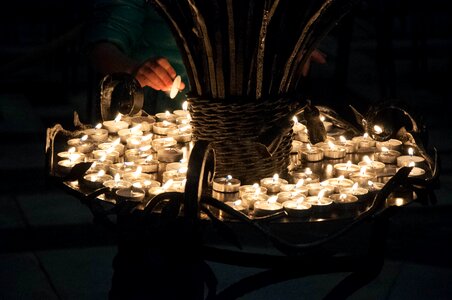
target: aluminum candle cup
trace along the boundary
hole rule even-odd
[[[280,188],[281,188],[281,192],[293,192],[306,195],[308,194],[308,187],[301,184],[282,184]],[[304,181],[303,182],[304,184]]]
[[[345,147],[335,145],[334,143],[330,142],[328,142],[328,146],[324,146],[322,149],[324,154],[324,157],[330,159],[337,159],[344,158],[347,152]]]
[[[279,177],[276,173],[273,177],[264,178],[260,180],[260,185],[266,188],[268,193],[271,194],[275,194],[279,192],[280,192],[282,183],[283,184],[288,184],[288,181]]]
[[[306,201],[311,205],[311,215],[315,218],[326,218],[330,216],[332,212],[331,208],[333,203],[331,199],[326,197],[313,196],[309,196]]]
[[[403,155],[398,157],[397,158],[397,166],[400,167],[408,166],[413,163],[414,163],[415,166],[420,166],[423,162],[424,164],[425,160],[424,158],[420,156],[410,155]]]
[[[239,193],[237,192],[220,192],[213,190],[212,191],[212,196],[213,198],[219,200],[217,201],[227,202],[239,200]]]
[[[150,181],[154,181],[154,177],[148,174],[144,173],[138,172],[138,168],[136,172],[124,173],[123,175],[123,179],[132,183],[132,185],[137,182]]]
[[[376,141],[371,138],[366,132],[363,136],[361,136],[353,137],[352,140],[354,142],[357,144],[358,148],[370,148],[375,147],[376,143]]]
[[[171,122],[164,121],[162,122],[156,122],[153,126],[153,132],[156,134],[165,136],[168,132],[169,131],[177,129],[177,125],[176,124]]]
[[[261,217],[270,215],[283,211],[283,209],[282,204],[276,202],[276,198],[275,197],[271,197],[266,201],[256,201],[254,204],[254,216],[257,217]]]
[[[350,188],[345,188],[340,191],[341,194],[348,194],[353,195],[357,197],[359,201],[367,201],[368,199],[368,193],[369,195],[368,189],[360,187],[354,186]]]
[[[114,142],[108,143],[110,142],[104,143],[102,143],[98,145],[99,150],[108,150],[113,148],[113,150],[119,153],[119,156],[123,156],[125,152],[125,146],[117,141],[116,143]]]
[[[394,150],[400,152],[401,152],[402,148],[402,143],[400,140],[394,139],[389,139],[391,140],[380,142],[376,142],[376,147],[378,151],[384,151],[381,149],[386,148],[389,150]]]
[[[172,137],[166,137],[164,138],[159,138],[155,139],[151,142],[152,148],[156,151],[161,150],[159,149],[170,148],[175,147],[177,145],[177,141]]]
[[[145,192],[143,189],[134,187],[133,186],[130,188],[117,189],[116,194],[118,200],[126,201],[141,202],[143,201],[145,196]]]
[[[130,182],[122,180],[118,180],[114,179],[116,180],[108,180],[104,182],[103,181],[103,186],[108,188],[108,191],[105,192],[105,195],[107,199],[114,199],[116,195],[116,191],[120,189],[130,189],[132,185]]]
[[[93,162],[89,169],[85,172],[88,173],[97,173],[100,171],[104,171],[105,173],[109,172],[110,166],[112,165],[112,161],[104,160],[105,161],[89,160]]]
[[[168,137],[172,137],[173,138],[179,143],[186,143],[191,141],[192,135],[191,130],[183,130],[183,128],[176,128],[176,129],[168,131],[167,134]]]
[[[388,164],[395,164],[397,161],[397,156],[398,158],[401,154],[401,153],[395,150],[388,150],[387,148],[383,148],[386,150],[382,150],[382,151],[375,154],[375,159],[383,163]]]
[[[339,193],[340,190],[344,188],[348,188],[353,186],[354,182],[352,180],[342,177],[338,178],[329,178],[321,183],[327,186],[332,186],[334,187],[334,191],[335,193]]]
[[[139,159],[135,160],[135,164],[142,167],[142,172],[145,173],[154,173],[158,172],[158,168],[159,162],[156,160],[146,158],[144,159]]]
[[[313,183],[307,185],[308,191],[308,195],[311,196],[317,196],[322,190],[324,194],[323,195],[327,196],[332,194],[335,190],[335,187],[330,185],[326,185],[319,183]]]
[[[265,194],[267,193],[267,189],[264,187],[259,186],[257,183],[256,184],[250,185],[244,185],[239,187],[239,195],[241,199],[245,194]]]
[[[76,162],[83,162],[85,159],[85,154],[80,152],[77,152],[74,146],[67,151],[58,152],[57,155],[57,160],[63,160],[67,159]]]
[[[138,125],[141,125],[141,129],[143,132],[147,132],[152,131],[153,124],[155,123],[155,119],[153,117],[149,116],[137,116],[131,118],[133,128],[134,127]]]
[[[226,201],[225,204],[231,207],[235,210],[247,215],[249,210],[248,205],[246,204],[241,200],[238,200],[234,201]],[[233,218],[232,216],[227,213],[223,211],[220,211],[220,216],[226,219]]]
[[[364,202],[360,201],[358,201],[358,197],[357,197],[353,195],[347,194],[341,193],[343,194],[334,194],[330,196],[330,198],[334,203],[334,207],[337,211],[353,215],[360,212],[363,209],[368,205]]]
[[[425,170],[419,167],[413,167],[408,176],[411,177],[420,177],[424,175],[425,175]]]
[[[165,122],[163,121],[174,123],[176,120],[177,116],[174,114],[170,113],[167,111],[165,112],[158,113],[154,116],[156,117],[158,122]]]
[[[81,138],[77,138],[71,139],[67,141],[68,146],[73,147],[75,147],[77,152],[83,153],[86,154],[91,153],[95,147],[95,145],[91,142],[88,141],[88,135],[85,135]]]
[[[340,136],[339,139],[340,140],[335,142],[335,143],[337,146],[341,146],[345,148],[347,154],[354,153],[357,151],[357,145],[354,141],[348,140],[343,136]]]
[[[131,128],[123,129],[122,129],[117,132],[119,133],[117,133],[122,143],[126,143],[128,138],[133,136],[138,137],[143,136],[143,131],[136,129],[136,127]]]
[[[118,121],[114,120],[108,120],[110,121],[105,121],[102,123],[104,127],[109,131],[107,132],[114,134],[118,132],[119,130],[128,128],[129,127],[129,123],[121,120]]]
[[[83,178],[79,179],[79,182],[80,186],[84,187],[89,189],[96,190],[103,187],[104,182],[109,180],[113,180],[113,176],[105,174],[105,173],[101,171],[98,173],[92,173],[84,175]]]
[[[268,200],[269,196],[266,194],[260,193],[262,194],[252,193],[247,193],[249,194],[244,194],[241,198],[248,206],[250,210],[253,210],[254,208],[254,203],[258,201],[260,201],[264,202]]]
[[[157,152],[157,158],[159,162],[170,163],[179,161],[183,158],[183,154],[182,150],[175,148],[162,148],[164,149],[159,149]]]
[[[315,147],[307,147],[307,149],[301,151],[301,157],[303,161],[312,162],[314,162],[322,160],[324,157],[324,152],[322,149]]]
[[[377,181],[377,177],[375,173],[373,172],[367,171],[364,173],[360,171],[361,172],[357,172],[350,175],[350,179],[361,187],[366,187],[368,183],[368,181]]]
[[[91,128],[83,131],[84,134],[88,135],[89,140],[90,140],[96,143],[102,143],[107,141],[108,137],[108,131],[107,129],[99,128]]]
[[[378,174],[382,174],[384,172],[385,164],[381,162],[377,161],[370,160],[366,155],[364,158],[365,159],[364,161],[360,161],[358,164],[359,167],[366,167],[369,171],[373,172],[378,175]]]
[[[239,191],[239,188],[241,183],[239,179],[235,178],[234,178],[230,175],[229,175],[225,177],[220,177],[214,178],[212,187],[214,191],[225,193],[235,193]]]
[[[120,157],[119,152],[118,152],[114,150],[95,150],[92,152],[94,159],[99,160],[105,157],[106,159],[111,161],[114,163],[118,162]]]
[[[302,181],[303,179],[305,184],[319,182],[319,175],[313,173],[311,169],[309,168],[297,168],[291,171],[291,175],[293,179],[294,182],[297,182],[302,179]]]
[[[311,211],[310,213],[311,204],[305,201],[305,198],[300,198],[293,200],[287,201],[282,204],[283,208],[287,215],[291,217],[302,218],[309,218]]]
[[[334,173],[337,177],[342,176],[346,177],[344,178],[349,178],[350,176],[350,174],[357,172],[360,170],[360,167],[357,165],[350,162],[346,162],[348,163],[339,163],[334,165]]]
[[[184,171],[176,170],[171,170],[163,172],[162,177],[162,182],[164,183],[171,179],[177,181],[175,180],[180,181],[184,179],[186,179],[186,174],[187,176],[186,168]]]
[[[124,162],[122,163],[117,163],[110,165],[109,169],[109,173],[113,176],[116,176],[114,175],[119,174],[121,176],[125,173],[132,173],[136,171],[138,166],[133,162]]]
[[[135,182],[131,185],[135,188],[139,188],[144,190],[146,195],[150,195],[148,191],[152,188],[159,187],[161,186],[160,182],[159,182],[155,180],[140,180]]]

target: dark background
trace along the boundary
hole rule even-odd
[[[74,110],[79,113],[83,122],[97,123],[96,109],[99,77],[90,67],[82,46],[84,28],[90,12],[90,1],[27,1],[11,2],[0,11],[0,128],[2,143],[0,154],[1,188],[0,201],[0,299],[106,299],[112,273],[111,261],[116,251],[114,234],[106,229],[94,224],[89,210],[77,200],[45,180],[44,161],[45,129],[57,123],[70,126]],[[377,279],[354,295],[355,299],[446,299],[452,297],[452,267],[450,239],[452,231],[451,125],[452,15],[446,1],[436,0],[425,2],[379,0],[361,2],[324,40],[318,48],[327,54],[327,65],[312,64],[307,92],[314,103],[331,105],[346,114],[348,103],[362,109],[390,98],[404,102],[413,114],[427,126],[430,134],[430,145],[438,149],[442,159],[441,189],[437,191],[438,204],[430,206],[413,205],[405,208],[391,220],[384,269]],[[272,294],[272,299],[290,299],[300,295],[310,299],[320,299],[344,274],[314,276],[269,287],[244,298],[256,300]],[[212,264],[220,280],[220,288],[258,270]]]

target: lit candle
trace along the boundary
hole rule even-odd
[[[186,125],[172,130],[170,130],[167,132],[167,136],[170,137],[174,138],[177,142],[182,143],[186,143],[190,141],[192,137],[191,128],[189,125]]]
[[[280,178],[278,174],[274,174],[273,177],[264,178],[260,180],[260,185],[266,188],[268,193],[275,194],[279,192],[280,192],[281,186],[281,184],[288,184],[288,181],[284,179]]]
[[[372,160],[368,157],[370,156],[365,155],[363,158],[363,160],[358,163],[359,168],[360,167],[364,167],[364,166],[368,169],[366,170],[370,170],[376,173],[377,175],[383,173],[385,166],[385,164],[381,162]]]
[[[129,149],[125,151],[125,161],[132,162],[134,162],[138,160],[145,159],[149,156],[154,154],[155,153],[151,148],[150,146],[143,146],[137,149]]]
[[[176,117],[189,118],[190,115],[188,111],[188,102],[186,101],[185,100],[182,104],[182,110],[174,110],[173,113]]]
[[[182,168],[188,168],[188,162],[187,162],[182,159],[182,160],[178,162],[168,163],[166,166],[166,171],[174,170],[178,170]]]
[[[369,192],[368,189],[361,187],[358,186],[358,183],[356,183],[350,188],[345,188],[340,191],[341,194],[349,194],[358,197],[358,200],[363,201],[367,199],[368,193]]]
[[[90,173],[85,175],[79,180],[79,184],[83,187],[94,190],[102,187],[104,182],[113,179],[113,177],[107,174],[105,174],[105,171],[101,170],[97,173]]]
[[[266,200],[270,197],[266,194],[261,192],[260,189],[256,189],[254,193],[247,193],[243,194],[240,198],[247,204],[250,210],[253,210],[254,208],[254,203],[258,201],[268,201]]]
[[[157,151],[164,148],[171,148],[176,146],[177,145],[177,141],[172,137],[166,137],[164,138],[158,138],[153,140],[151,144],[153,149],[156,151]]]
[[[137,188],[132,185],[132,187],[119,189],[116,191],[116,195],[118,200],[127,201],[137,202],[141,202],[144,200],[145,196],[145,192],[142,188]]]
[[[142,167],[142,172],[147,173],[156,173],[158,170],[158,166],[159,164],[157,160],[154,160],[152,155],[150,155],[143,159],[138,159],[135,161],[137,165],[138,165]]]
[[[336,144],[341,146],[345,148],[347,154],[354,153],[356,152],[357,148],[356,143],[350,140],[348,140],[343,136],[341,136],[340,135],[338,143],[337,141]]]
[[[126,143],[128,138],[132,136],[136,136],[135,137],[144,135],[143,134],[143,131],[139,130],[141,129],[141,124],[139,124],[134,127],[119,130],[117,133],[120,138],[120,140],[122,143]]]
[[[148,193],[151,197],[153,197],[159,194],[167,192],[168,189],[170,188],[174,181],[171,179],[164,184],[160,187],[161,186],[157,186],[149,188]]]
[[[383,188],[385,184],[380,182],[374,182],[370,180],[368,182],[367,190],[368,189],[370,193],[376,193],[378,192]]]
[[[109,189],[105,192],[105,196],[109,199],[114,199],[116,195],[116,191],[119,189],[124,188],[129,188],[133,185],[130,182],[123,180],[120,179],[120,175],[118,173],[114,176],[114,180],[108,180],[103,182],[103,186],[108,188]]]
[[[325,128],[326,132],[327,132],[331,131],[333,127],[333,123],[329,121],[326,121],[326,120],[325,116],[321,115],[319,116],[321,117],[319,117],[323,124]]]
[[[252,184],[254,185],[243,185],[239,187],[239,197],[241,198],[246,194],[265,194],[267,193],[267,189],[264,187],[259,186],[259,184],[257,183]]]
[[[313,196],[315,196],[318,195],[322,190],[325,196],[331,195],[335,190],[335,188],[334,186],[323,183],[312,183],[307,185],[308,191],[308,195]]]
[[[164,183],[168,181],[169,179],[178,180],[182,180],[186,178],[187,172],[188,169],[183,167],[177,170],[171,170],[163,172],[162,177],[162,182]]]
[[[75,147],[78,152],[86,154],[91,152],[94,148],[94,144],[88,141],[88,135],[84,134],[81,138],[76,138],[68,140],[67,144],[72,147]]]
[[[283,208],[289,217],[304,218],[309,217],[310,213],[311,204],[310,204],[306,202],[306,197],[304,196],[300,196],[302,197],[296,198],[297,199],[287,201],[283,203]]]
[[[390,150],[394,150],[400,152],[402,149],[402,143],[400,140],[394,139],[387,140],[389,141],[376,142],[376,147],[378,151],[382,151],[383,147],[384,147]]]
[[[57,155],[58,160],[69,159],[72,157],[72,161],[80,162],[84,161],[86,155],[80,152],[77,152],[75,147],[71,147],[66,151],[58,152]]]
[[[379,148],[381,149],[381,152],[376,153],[376,159],[381,162],[384,163],[388,164],[392,164],[396,163],[397,159],[401,154],[401,153],[395,150],[391,150],[388,148],[383,146],[383,147]]]
[[[316,174],[312,172],[313,171],[309,168],[304,168],[306,169],[300,168],[298,168],[291,171],[291,176],[293,177],[293,181],[298,182],[298,180],[303,179],[305,184],[319,182],[319,175]]]
[[[360,186],[363,187],[367,186],[369,180],[374,181],[376,181],[376,174],[373,172],[368,170],[366,166],[362,166],[359,172],[356,172],[350,175],[350,179],[352,180]]]
[[[106,121],[103,122],[103,126],[111,133],[117,133],[119,130],[124,129],[129,127],[129,123],[121,120],[121,114],[118,114],[114,120],[110,120]]]
[[[165,122],[175,123],[176,117],[177,117],[176,115],[169,112],[170,111],[164,111],[166,112],[158,113],[155,115],[157,119],[158,123],[167,121]]]
[[[358,165],[354,164],[353,165],[351,161],[347,161],[347,163],[339,163],[334,165],[334,173],[337,177],[342,176],[346,177],[344,178],[349,178],[350,174],[357,172],[361,169],[360,168]]]
[[[84,134],[88,135],[89,139],[96,143],[100,143],[105,142],[108,138],[108,130],[102,128],[102,124],[100,123],[99,123],[93,128],[87,129],[83,131],[85,133]]]
[[[323,148],[322,148],[324,155],[325,158],[334,159],[339,159],[345,157],[346,153],[346,148],[342,146],[338,146],[333,143],[334,142],[328,141],[328,146],[326,146]]]
[[[128,173],[135,172],[137,169],[137,165],[133,162],[120,162],[122,163],[117,163],[110,165],[109,170],[110,174],[114,176],[116,176],[116,174],[118,174],[122,176],[124,173]]]
[[[334,188],[334,192],[338,193],[341,189],[345,188],[352,187],[354,183],[352,180],[348,179],[347,179],[342,175],[336,178],[330,178],[322,182],[323,183],[326,185],[333,186]]]
[[[309,138],[306,126],[300,123],[299,122],[297,117],[295,115],[293,118],[294,125],[292,127],[293,131],[294,139],[305,143],[309,142]]]
[[[409,174],[408,176],[411,177],[420,177],[424,175],[425,174],[425,170],[419,167],[417,167],[416,168],[414,160],[407,165],[410,167],[412,167],[412,169]]]
[[[136,116],[131,118],[133,128],[134,127],[140,124],[142,132],[147,132],[151,131],[154,123],[155,123],[155,119],[153,117],[149,116]]]
[[[168,163],[180,161],[183,157],[183,151],[179,149],[175,148],[162,148],[164,149],[159,149],[157,152],[157,158],[159,162],[163,162]]]
[[[309,162],[314,162],[322,160],[324,156],[324,151],[321,149],[316,147],[312,147],[311,144],[307,144],[306,147],[306,149],[301,151],[301,154],[302,160]]]
[[[353,141],[357,144],[358,148],[368,148],[375,147],[376,143],[376,141],[371,138],[368,133],[364,133],[364,135],[362,136],[353,137],[352,140]]]
[[[267,201],[256,201],[254,204],[254,216],[256,217],[260,217],[269,215],[282,211],[283,209],[281,204],[277,202],[277,196],[272,196],[267,199]]]
[[[124,145],[120,143],[120,138],[118,138],[111,142],[103,143],[98,145],[99,150],[106,150],[112,148],[119,153],[119,156],[123,156],[125,151],[125,147]]]
[[[146,181],[144,180],[152,181],[154,177],[151,176],[151,175],[144,173],[142,173],[142,168],[141,166],[137,166],[137,169],[133,172],[123,173],[123,179],[132,183]]]
[[[235,201],[229,201],[225,202],[225,204],[231,207],[235,210],[247,215],[249,210],[248,205],[247,205],[241,200],[239,199]],[[231,215],[228,214],[222,211],[221,212],[221,216],[226,219],[231,218]]]
[[[315,196],[311,196],[307,197],[307,202],[312,205],[311,206],[311,211],[313,216],[316,217],[320,217],[320,218],[328,216],[331,214],[331,207],[332,201],[329,197],[325,197],[325,193],[329,192],[326,190],[322,190]]]
[[[63,159],[59,161],[58,162],[58,172],[62,175],[67,175],[72,169],[75,165],[84,161],[85,156],[81,153],[77,153],[75,152],[75,148],[71,148],[70,151],[65,152],[64,155],[61,151],[59,154],[61,154],[61,157],[67,157],[67,159]]]
[[[239,179],[235,178],[234,178],[230,175],[228,175],[224,177],[218,177],[213,180],[213,185],[212,187],[214,191],[225,193],[234,193],[239,191],[239,188],[241,183]]]
[[[366,203],[362,201],[358,201],[358,197],[354,195],[342,193],[338,194],[334,194],[330,196],[334,204],[334,207],[338,212],[353,215],[357,213],[366,207]]]
[[[294,192],[307,195],[308,193],[308,187],[303,185],[305,183],[304,179],[299,179],[296,184],[281,184],[281,192]]]
[[[93,156],[95,159],[99,159],[105,156],[107,160],[109,160],[115,163],[119,161],[119,152],[115,151],[113,147],[105,150],[95,150],[92,152]]]
[[[425,160],[423,157],[414,155],[414,149],[410,147],[408,150],[408,155],[404,155],[397,157],[397,166],[400,167],[407,166],[411,164],[412,163],[414,163],[415,166],[418,166],[422,164]]]

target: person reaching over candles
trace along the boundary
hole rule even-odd
[[[86,36],[86,48],[88,57],[95,70],[102,76],[115,73],[127,73],[133,75],[144,89],[145,95],[144,110],[149,113],[154,114],[158,112],[180,108],[185,96],[187,78],[185,68],[179,51],[171,32],[164,19],[158,15],[149,2],[144,0],[95,0]],[[181,76],[182,80],[179,89],[179,93],[171,101],[168,94],[177,75]]]

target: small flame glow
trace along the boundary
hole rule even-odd
[[[118,138],[112,142],[112,146],[116,146],[120,144],[120,138]]]
[[[182,103],[182,109],[185,111],[189,110],[188,109],[188,103],[189,102],[185,101]]]
[[[133,175],[135,178],[139,177],[142,171],[142,167],[140,166],[138,166],[136,170],[133,174]]]
[[[162,187],[163,190],[166,190],[171,187],[174,182],[174,181],[173,179],[169,179]]]
[[[372,163],[372,161],[369,156],[365,155],[363,158],[363,160],[366,164],[371,165]]]
[[[178,173],[185,174],[187,173],[188,169],[187,167],[181,167],[178,169]]]
[[[320,190],[317,196],[318,201],[319,200],[322,199],[327,191],[327,189],[324,189]]]
[[[243,201],[239,199],[233,202],[234,206],[240,206],[242,202]]]
[[[295,124],[299,123],[298,122],[298,119],[295,115],[292,119]]]
[[[369,134],[368,133],[364,133],[363,136],[364,139],[368,139],[369,138]]]
[[[95,129],[101,129],[102,128],[102,124],[100,123],[98,123],[95,127]]]
[[[279,179],[279,175],[275,173],[272,178],[273,182],[277,182]]]
[[[414,154],[414,149],[410,147],[408,150],[408,154],[411,156],[415,155]]]
[[[386,147],[381,147],[382,152],[389,152],[389,149]]]
[[[226,181],[229,182],[231,180],[232,180],[233,177],[231,175],[227,175],[226,177]]]
[[[352,190],[353,192],[357,190],[358,188],[358,183],[356,183],[352,186]]]
[[[349,159],[349,161],[347,161],[346,166],[347,171],[352,165],[352,163]]]
[[[121,119],[121,115],[119,112],[118,114],[115,118],[114,120],[115,122],[119,122]]]
[[[325,120],[325,117],[322,115],[319,117],[322,122],[326,121]]]
[[[141,124],[141,123],[131,128],[130,129],[130,133],[132,134],[136,133],[141,130],[142,125]]]
[[[104,170],[100,170],[97,174],[100,178],[101,177],[105,175],[105,171]]]
[[[344,175],[340,175],[338,178],[338,181],[341,181],[345,179]]]
[[[299,179],[295,186],[297,188],[298,188],[304,185],[304,179]]]
[[[329,141],[328,140],[328,145],[331,150],[332,150],[336,149],[336,146],[333,142]]]
[[[339,138],[340,142],[344,143],[344,145],[347,141],[347,140],[344,136],[340,136]]]
[[[408,167],[415,167],[415,163],[416,162],[412,161],[408,164]]]
[[[306,176],[307,174],[308,176],[313,174],[312,170],[310,168],[306,168],[305,172]]]
[[[341,200],[345,200],[347,198],[347,194],[342,194],[344,193],[340,194],[339,199]]]
[[[149,163],[150,162],[153,160],[153,155],[150,155],[146,157],[145,162]]]
[[[312,150],[312,146],[310,143],[306,145],[307,150],[310,151]]]
[[[116,175],[115,173],[114,180],[117,184],[120,180],[120,175],[118,172]]]
[[[365,175],[366,173],[367,168],[368,167],[364,166],[360,168],[360,175]]]
[[[300,197],[296,199],[296,201],[297,205],[302,204],[306,199],[306,197],[304,196],[300,196]]]
[[[88,137],[88,135],[83,135],[80,139],[80,141],[84,142],[87,141]]]
[[[369,187],[373,187],[374,184],[373,181],[369,180],[368,183]]]
[[[102,155],[99,159],[100,162],[105,162],[107,158],[107,155]]]
[[[70,153],[68,154],[75,153],[76,152],[76,148],[74,147],[70,147],[72,148],[69,148],[67,152]]]
[[[267,203],[276,203],[277,201],[277,196],[274,195],[274,196],[269,197],[267,201],[269,202]]]
[[[373,129],[376,134],[381,134],[383,132],[383,128],[378,125],[374,125]]]

